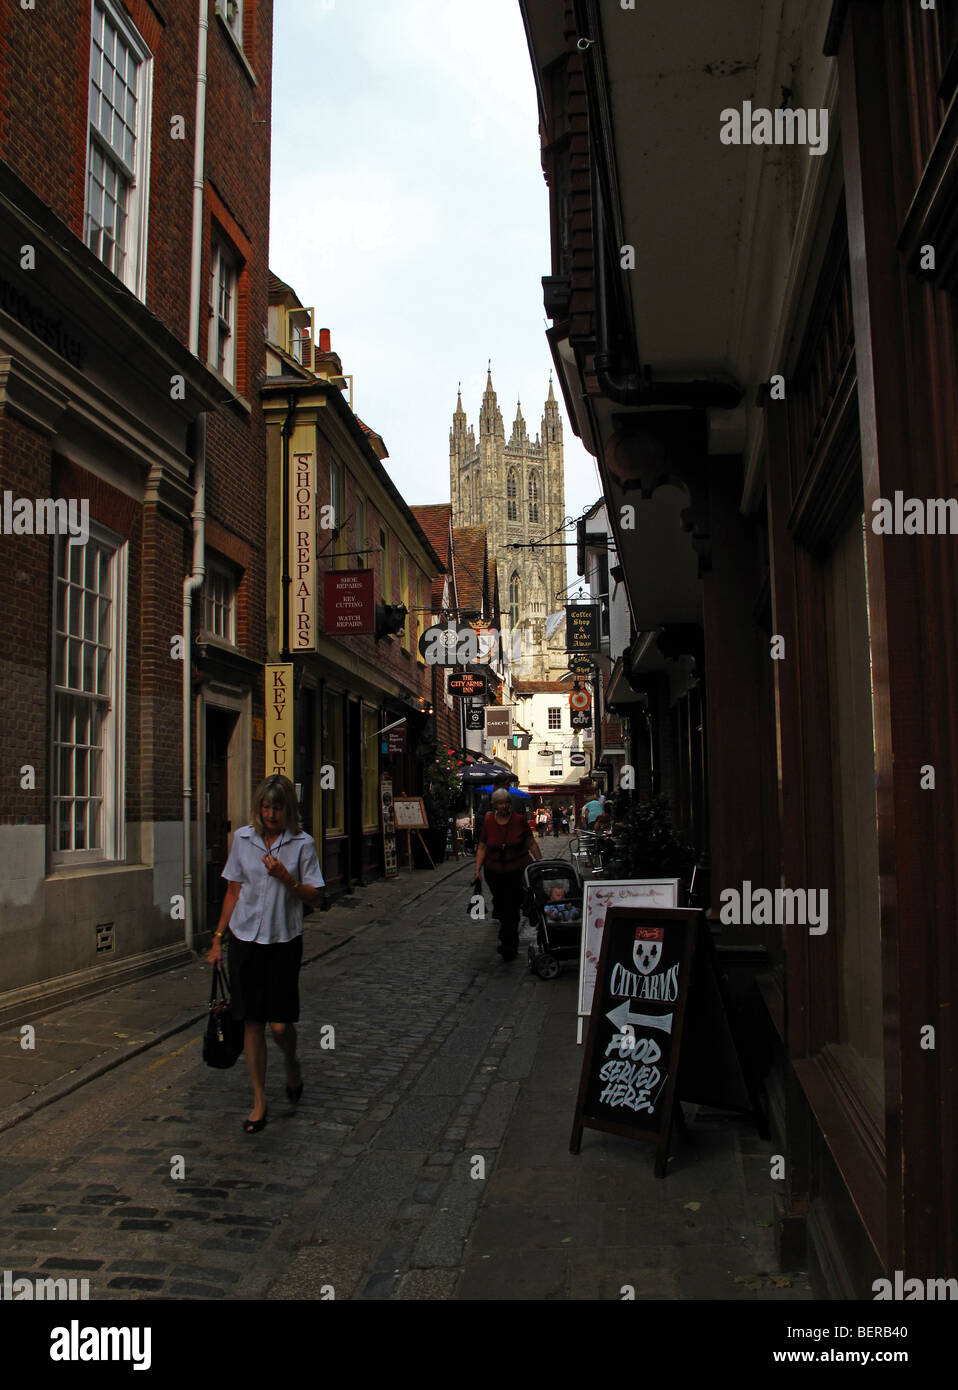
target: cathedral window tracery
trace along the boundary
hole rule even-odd
[[[517,477],[514,470],[510,470],[507,479],[507,520],[514,521],[518,519],[517,493],[518,493]]]
[[[509,586],[509,608],[510,626],[513,630],[518,626],[520,609],[520,593],[521,589],[520,578],[517,572],[514,572],[510,579]]]
[[[538,476],[536,472],[532,472],[530,476],[528,488],[529,518],[530,522],[539,522],[539,489]]]

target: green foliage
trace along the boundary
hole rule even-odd
[[[439,743],[431,732],[426,732],[417,745],[417,757],[423,768],[423,798],[430,827],[436,828],[444,825],[460,799],[462,786],[458,759],[454,751]]]
[[[616,859],[623,867],[622,877],[633,878],[677,877],[688,881],[695,862],[695,852],[678,836],[672,823],[667,797],[659,796],[650,801],[634,803],[616,822],[614,829],[616,844]]]

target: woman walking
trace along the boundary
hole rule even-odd
[[[276,775],[264,780],[254,794],[250,824],[237,830],[223,876],[229,884],[208,961],[215,966],[221,962],[223,934],[229,929],[228,958],[233,1017],[245,1020],[244,1050],[253,1091],[253,1107],[242,1127],[247,1134],[260,1132],[267,1123],[265,1023],[284,1056],[287,1097],[295,1105],[301,1097],[303,1089],[295,1025],[299,1017],[298,978],[302,956],[303,908],[317,906],[322,901],[324,885],[312,837],[302,831],[295,790],[287,777]]]
[[[497,789],[492,796],[492,811],[485,816],[479,839],[475,863],[475,877],[477,881],[485,865],[485,878],[493,897],[493,911],[499,922],[499,944],[497,949],[505,962],[515,959],[518,951],[518,936],[523,886],[523,871],[531,860],[540,860],[542,856],[534,834],[526,818],[513,812],[511,795],[504,789]]]

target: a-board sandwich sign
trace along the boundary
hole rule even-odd
[[[580,1018],[587,1018],[591,1013],[597,967],[601,951],[604,924],[608,911],[613,907],[676,907],[678,903],[679,878],[662,878],[658,879],[629,879],[586,881],[584,885],[582,935],[580,959],[578,1012]]]
[[[690,909],[611,907],[606,912],[570,1148],[572,1154],[580,1151],[583,1128],[588,1127],[656,1144],[655,1175],[664,1177],[672,1124],[683,1028],[700,912]]]

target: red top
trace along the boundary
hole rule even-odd
[[[527,846],[534,841],[533,833],[524,816],[513,812],[505,825],[498,824],[494,812],[488,812],[485,816],[478,841],[488,847],[484,864],[495,870],[517,871],[525,868],[534,859]]]

